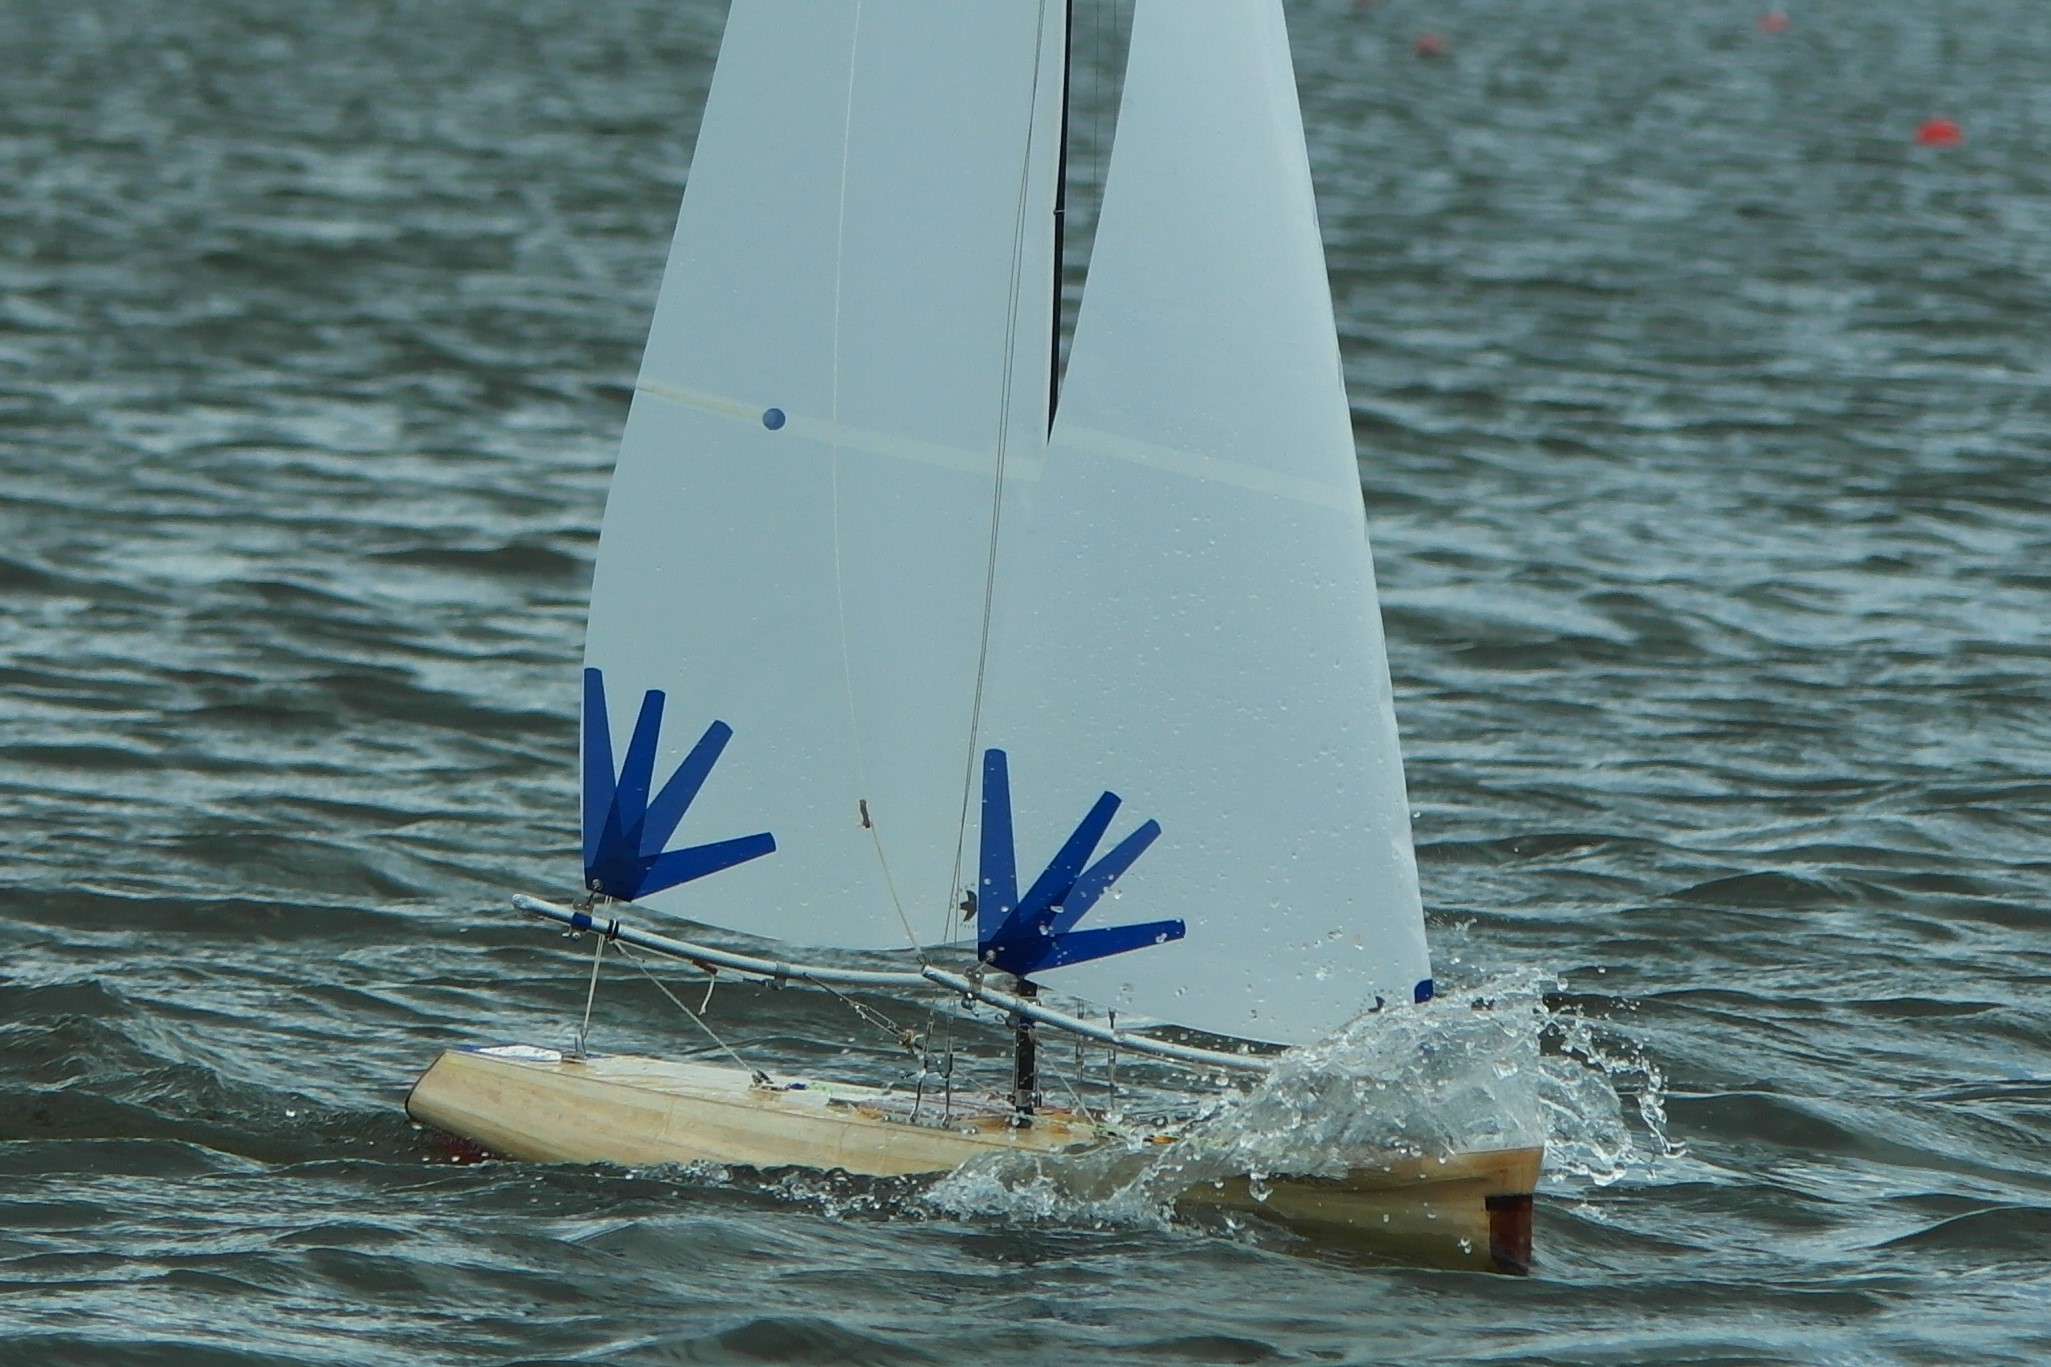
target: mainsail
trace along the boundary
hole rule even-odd
[[[728,867],[715,881],[656,888],[642,901],[702,921],[819,946],[904,947],[908,921],[926,939],[947,934],[934,908],[953,906],[998,462],[1007,445],[1044,445],[1064,11],[1056,0],[974,5],[810,0],[800,14],[768,0],[734,2],[607,509],[592,596],[586,662],[622,752],[650,689],[666,695],[651,771],[659,787],[715,721],[732,731],[674,835],[681,846],[770,832],[776,853]],[[587,772],[597,771],[593,725],[586,715]],[[607,867],[653,852],[627,849]]]

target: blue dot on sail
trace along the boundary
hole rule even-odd
[[[1428,978],[1418,982],[1414,989],[1414,1001],[1417,1005],[1431,1000],[1434,994],[1434,983],[1432,979]]]
[[[787,419],[785,414],[780,408],[770,407],[763,412],[762,421],[765,428],[772,431],[780,430],[786,423]]]

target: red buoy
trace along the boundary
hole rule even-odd
[[[1789,19],[1785,13],[1778,11],[1771,11],[1759,17],[1758,26],[1761,31],[1770,34],[1778,34],[1786,32],[1789,27]]]
[[[1919,145],[1937,147],[1951,147],[1959,145],[1963,138],[1962,127],[1956,122],[1946,118],[1930,118],[1919,127],[1914,139]]]
[[[1413,50],[1417,56],[1429,58],[1439,58],[1448,55],[1450,46],[1446,38],[1441,34],[1434,32],[1424,32],[1417,36],[1413,44]]]

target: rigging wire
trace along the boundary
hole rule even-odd
[[[620,951],[628,960],[741,1067],[766,1086],[771,1084],[767,1074],[744,1060],[705,1020],[718,980],[718,968],[701,965],[706,977],[706,991],[697,1011],[692,1010],[662,982],[624,940],[617,940]],[[861,1020],[890,1037],[900,1047],[919,1056],[925,1065],[924,1036],[917,1030],[902,1026],[881,1010],[836,989],[833,985],[803,973],[793,973],[790,978],[821,990],[848,1007]],[[586,1057],[585,1047],[598,984],[599,970],[606,944],[617,937],[602,931],[596,933],[593,957],[582,1024],[577,1033],[575,1058]]]
[[[1030,107],[1035,116],[1029,123],[1015,209],[1011,280],[1007,310],[989,533],[987,545],[982,615],[951,886],[943,903],[948,909],[948,944],[959,941],[961,922],[954,916],[956,892],[962,885],[962,868],[971,801],[975,789],[981,718],[986,686],[996,588],[1004,488],[1010,430],[1029,209],[1032,196],[1038,112],[1046,65],[1047,5],[1066,0],[1041,0]],[[1058,333],[1060,300],[1058,280],[1054,286],[1054,322]],[[1065,109],[1068,94],[1065,85],[1058,95]],[[1063,23],[1063,47],[1067,42],[1067,22]]]
[[[1057,1067],[1051,1068],[1073,1100],[1075,1115],[1085,1119],[1090,1118],[1090,1113],[1079,1088],[1086,1079],[1086,1066],[1082,1039],[1078,1035],[1075,1039],[1075,1073],[1071,1076]]]
[[[1114,1041],[1108,1045],[1106,1114],[1115,1112],[1117,1103],[1117,1074],[1118,1048],[1115,1042],[1117,1021],[1117,1014],[1115,1010],[1109,1012],[1109,1026]]]
[[[773,1086],[772,1078],[763,1070],[749,1063],[723,1038],[719,1035],[699,1013],[695,1012],[670,990],[625,943],[621,941],[620,952],[683,1013],[688,1017],[722,1050],[739,1066],[750,1074],[753,1081],[762,1086]]]
[[[912,1053],[919,1053],[922,1037],[918,1031],[899,1025],[880,1010],[839,991],[829,984],[803,975],[794,975],[798,979],[822,990],[849,1007],[860,1019],[890,1036],[897,1045]]]
[[[600,935],[596,939],[583,1017],[575,1038],[575,1057],[581,1059],[586,1056],[586,1046],[602,957],[607,939],[606,935]]]
[[[844,107],[842,156],[838,188],[831,344],[829,417],[832,431],[830,449],[833,551],[836,610],[841,642],[841,654],[858,794],[867,792],[865,751],[855,693],[847,617],[841,536],[841,472],[842,454],[840,412],[841,351],[848,181],[850,172],[855,81],[860,51],[862,4],[857,0],[853,16]],[[899,896],[879,830],[869,810],[866,796],[857,799],[861,824],[871,835],[889,900],[913,953],[925,964],[924,949]]]
[[[718,981],[719,967],[690,954],[692,947],[677,943],[673,950],[644,946],[659,957],[681,960],[704,974],[707,986],[698,1010],[692,1010],[646,964],[616,920],[605,929],[597,930],[584,1010],[572,1058],[586,1059],[586,1045],[605,945],[614,941],[631,964],[759,1086],[774,1088],[776,1084],[765,1070],[748,1062],[705,1018]],[[882,1011],[843,992],[800,966],[778,963],[772,976],[779,986],[792,980],[824,991],[920,1060],[912,1118],[919,1119],[928,1081],[933,1075],[934,1006],[929,1006],[925,1032],[902,1026]],[[1114,1115],[1117,1106],[1119,1041],[1116,1035],[1117,1012],[1108,1015],[1112,1036],[1108,1048],[1105,1108],[1093,1114],[1082,1093],[1089,1072],[1084,1043],[1077,1038],[1074,1074],[1051,1068],[1073,1101],[1076,1113],[1085,1117]],[[957,1066],[953,1013],[945,1015],[940,1032],[942,1104],[942,1125],[951,1119]],[[978,1013],[976,1000],[963,991],[958,1009],[974,1018]],[[525,898],[530,907],[551,915],[560,910]]]

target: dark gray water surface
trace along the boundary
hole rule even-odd
[[[1358,1266],[1262,1237],[1062,1215],[960,1215],[904,1192],[818,1178],[451,1165],[399,1110],[409,1077],[449,1040],[564,1037],[584,992],[573,952],[500,909],[509,890],[564,891],[574,878],[574,719],[583,604],[608,472],[723,16],[715,0],[0,0],[0,849],[0,1360],[10,1364],[677,1362],[2032,1363],[2051,1356],[2051,818],[2051,399],[2051,7],[2034,0],[1816,0],[1770,37],[1750,4],[1508,0],[1291,3],[1442,979],[1552,978],[1550,1050],[1580,1057],[1630,1141],[1597,1163],[1565,1133],[1530,1280]],[[837,1003],[732,988],[727,1028],[778,1057],[879,1056]],[[600,1041],[676,1052],[693,1039],[651,989],[628,978],[599,999]],[[1962,147],[1917,148],[1915,126],[1940,113],[1965,125]],[[1101,102],[1097,43],[1084,40],[1078,86]],[[1449,58],[1412,54],[1422,29],[1448,37]]]

